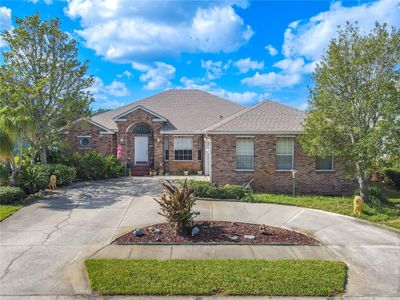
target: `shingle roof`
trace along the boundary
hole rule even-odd
[[[238,104],[203,91],[198,90],[180,89],[182,90],[175,89],[166,91],[144,99],[92,117],[93,121],[111,130],[117,130],[117,126],[113,118],[131,109],[133,109],[139,105],[168,119],[162,130],[170,130],[174,132],[195,132],[202,131],[206,128],[220,121],[220,115],[226,118],[244,109],[244,107]]]
[[[243,110],[217,123],[206,129],[210,133],[224,132],[247,133],[299,133],[303,132],[302,124],[306,116],[306,112],[272,101],[267,100]]]

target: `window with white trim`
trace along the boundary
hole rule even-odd
[[[191,137],[174,137],[174,159],[177,160],[185,161],[189,161],[193,160],[193,138]]]
[[[317,157],[316,160],[316,167],[315,165],[316,170],[322,171],[327,170],[325,171],[332,170],[333,170],[333,156],[322,157],[324,158]]]
[[[294,168],[294,141],[290,139],[278,139],[276,143],[276,169],[279,170],[290,170]]]
[[[249,138],[238,138],[236,141],[236,169],[239,170],[253,170],[254,168],[254,140]]]

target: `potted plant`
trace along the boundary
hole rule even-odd
[[[153,176],[157,175],[157,171],[154,169],[150,169],[149,175],[152,176]]]
[[[197,175],[203,175],[203,171],[202,170],[198,170],[197,173]]]
[[[183,170],[183,174],[184,176],[188,176],[189,174],[189,170]]]

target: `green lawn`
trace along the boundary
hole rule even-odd
[[[4,220],[5,219],[10,216],[17,211],[23,206],[21,205],[0,205],[0,222]]]
[[[343,293],[345,289],[346,275],[347,268],[345,264],[341,262],[312,260],[279,260],[275,261],[261,260],[171,260],[167,261],[147,260],[134,260],[101,259],[97,260],[87,260],[85,263],[92,289],[102,295],[238,295],[311,296],[332,296]]]
[[[285,195],[265,194],[256,194],[254,197],[254,202],[272,203],[304,207],[318,209],[345,215],[353,216],[353,198],[347,197],[308,196],[300,196],[294,197]],[[363,212],[360,218],[366,220],[380,224],[383,224],[395,228],[400,229],[400,192],[384,190],[388,198],[388,200],[383,204],[381,208],[372,207],[367,204],[363,204]]]

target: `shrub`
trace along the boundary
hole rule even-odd
[[[207,198],[230,199],[246,200],[251,201],[252,199],[252,194],[249,190],[242,186],[234,185],[218,186],[210,182],[206,181],[190,180],[188,183],[189,188],[193,191],[194,196],[198,197]],[[182,183],[182,181],[179,182]]]
[[[49,178],[46,173],[46,172],[39,168],[31,167],[24,169],[18,175],[17,181],[19,186],[24,189],[25,193],[32,194],[42,189],[45,189],[47,185]]]
[[[28,167],[28,169],[32,168],[37,169],[45,173],[47,177],[47,182],[48,182],[51,175],[55,175],[57,179],[57,185],[64,185],[72,183],[76,176],[76,169],[73,167],[66,166],[61,164],[39,164]]]
[[[181,187],[170,180],[166,180],[161,182],[163,189],[163,193],[160,199],[153,199],[161,206],[161,212],[158,213],[167,219],[175,229],[177,234],[181,235],[182,234],[188,233],[188,230],[192,224],[194,219],[199,213],[192,210],[196,200],[193,195],[193,192],[189,188],[186,179]]]
[[[382,190],[376,185],[370,185],[368,186],[369,204],[374,207],[379,208],[381,207],[383,202],[386,201],[386,198]]]
[[[3,204],[11,204],[21,200],[25,197],[25,194],[23,190],[19,187],[2,186],[1,188],[0,186],[0,203]]]
[[[385,169],[384,172],[385,176],[389,178],[393,183],[396,189],[400,190],[400,168],[393,168],[391,169]]]
[[[9,184],[9,180],[10,174],[9,167],[8,169],[7,165],[0,163],[0,186],[5,186]]]
[[[89,151],[83,155],[79,154],[74,154],[72,160],[73,165],[77,168],[77,176],[82,179],[95,180],[101,179],[118,177],[123,175],[124,169],[122,165],[114,155],[104,156],[99,153],[95,151]]]

